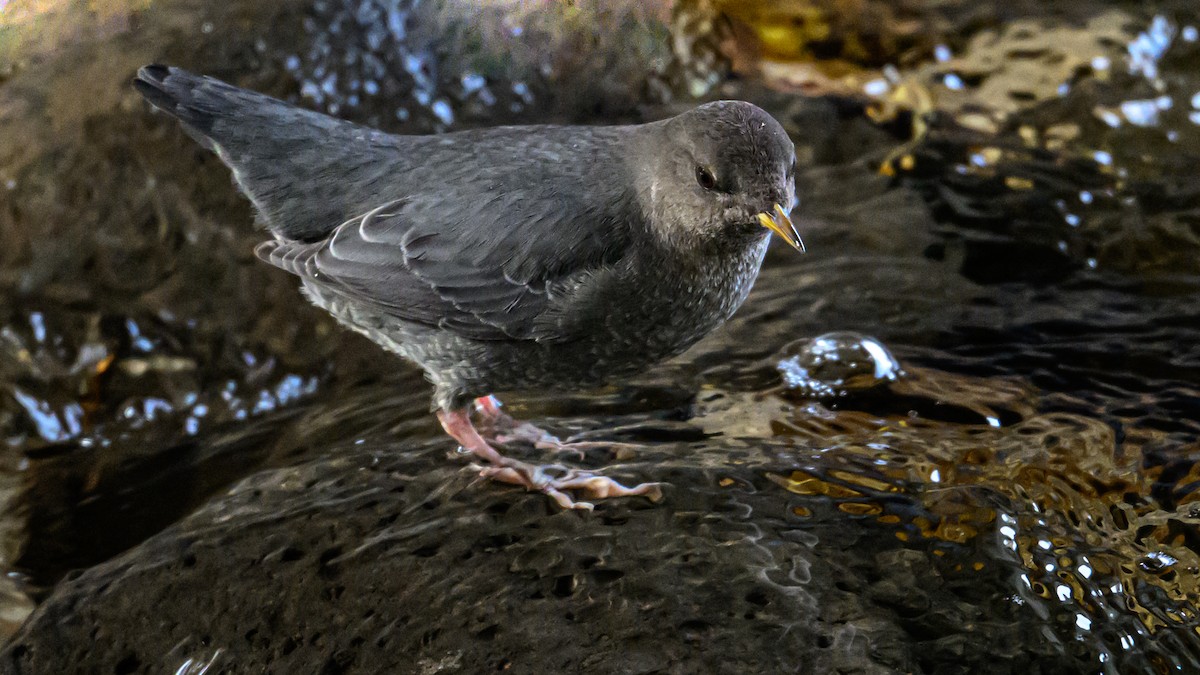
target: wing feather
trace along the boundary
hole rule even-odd
[[[481,340],[559,340],[568,337],[553,330],[565,322],[537,320],[547,314],[561,315],[563,308],[554,306],[557,297],[548,288],[569,285],[571,279],[591,277],[596,270],[615,265],[628,251],[628,226],[580,204],[570,204],[560,197],[551,209],[535,215],[528,207],[498,214],[471,213],[449,221],[436,219],[435,209],[416,198],[396,199],[342,224],[324,242],[308,243],[280,239],[260,246],[258,255],[272,264],[381,313]],[[482,204],[494,209],[494,201]]]

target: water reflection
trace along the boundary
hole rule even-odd
[[[430,131],[510,121],[618,121],[663,113],[643,107],[693,93],[754,98],[782,119],[799,147],[803,226],[814,251],[802,261],[772,257],[749,303],[726,330],[673,364],[607,391],[506,399],[517,413],[571,433],[583,430],[636,442],[641,454],[587,459],[597,465],[646,457],[646,472],[717,500],[723,510],[670,501],[630,534],[688,547],[699,541],[750,542],[735,561],[793,603],[795,626],[839,592],[873,601],[861,625],[899,626],[910,667],[937,668],[1003,634],[1010,652],[1061,655],[1102,673],[1200,670],[1196,486],[1200,484],[1200,331],[1195,327],[1200,196],[1200,56],[1194,7],[1141,15],[1135,6],[1071,6],[1071,20],[1036,15],[962,20],[953,4],[883,6],[849,17],[841,4],[689,3],[638,3],[555,30],[574,5],[529,3],[514,15],[466,4],[362,0],[176,6],[164,0],[137,12],[121,10],[81,52],[102,71],[54,67],[53,54],[0,67],[0,120],[21,146],[0,143],[0,433],[7,451],[0,459],[0,563],[32,572],[0,584],[0,628],[11,633],[42,591],[70,568],[92,566],[170,525],[247,474],[358,448],[391,458],[438,433],[426,412],[428,389],[416,371],[386,359],[303,304],[292,282],[252,263],[249,212],[214,159],[187,153],[180,133],[122,97],[132,68],[159,57],[220,74],[330,112],[404,131]],[[470,497],[472,527],[505,515],[519,497],[502,490]],[[226,653],[190,645],[170,662],[182,672],[202,672]],[[434,445],[387,484],[425,476],[443,449]],[[864,586],[840,588],[812,569],[853,565]],[[28,109],[24,93],[59,102],[53,124]],[[787,614],[764,595],[749,594],[746,613]],[[775,92],[723,76],[727,70],[763,75]],[[674,540],[680,523],[694,520],[708,539]],[[586,576],[567,569],[557,590],[569,596]],[[194,41],[149,54],[145,44],[178,41],[181,29]],[[777,552],[799,542],[804,553],[781,563]],[[599,571],[635,584],[637,569]],[[382,543],[392,534],[386,524],[363,536]],[[93,80],[103,96],[76,104]],[[863,630],[841,616],[842,637]],[[74,4],[59,23],[80,22]],[[770,538],[782,518],[789,537]],[[530,547],[532,560],[555,548]]]
[[[1065,414],[1033,414],[1002,429],[988,424],[950,424],[913,416],[879,417],[843,407],[814,416],[810,408],[796,412],[802,423],[782,419],[773,430],[818,445],[819,451],[789,473],[769,476],[782,488],[807,498],[800,516],[822,518],[818,506],[890,526],[896,539],[929,553],[948,584],[980,574],[1007,579],[1012,600],[1034,611],[1061,641],[1081,641],[1100,672],[1135,672],[1153,664],[1184,672],[1200,667],[1197,604],[1200,599],[1200,561],[1188,544],[1200,516],[1193,508],[1160,503],[1150,496],[1164,478],[1158,470],[1144,466],[1141,443],[1153,443],[1153,435],[1139,442],[1118,443],[1112,428],[1097,419]],[[985,395],[986,387],[976,384],[976,396]]]

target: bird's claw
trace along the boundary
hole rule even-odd
[[[635,444],[611,441],[588,440],[604,433],[603,430],[583,431],[564,440],[531,423],[519,421],[502,411],[500,402],[493,396],[485,396],[476,400],[475,407],[481,418],[481,426],[490,437],[491,441],[499,445],[528,444],[538,449],[556,454],[569,454],[580,460],[584,459],[586,451],[596,449],[610,451],[614,457],[621,459],[632,456],[639,447]]]
[[[555,436],[544,431],[533,425],[525,423],[509,432],[495,435],[492,440],[499,445],[509,446],[513,444],[529,443],[539,450],[549,451],[555,454],[569,454],[580,460],[584,459],[586,447],[580,447],[575,444],[562,442]]]
[[[608,477],[574,469],[567,469],[558,465],[536,466],[505,458],[504,464],[488,466],[477,466],[481,476],[504,482],[523,486],[530,490],[540,491],[550,497],[562,508],[591,511],[595,505],[588,501],[576,501],[567,491],[573,491],[588,499],[597,500],[615,497],[644,496],[654,502],[662,500],[661,483],[644,483],[631,487],[627,487]],[[547,473],[546,469],[564,470],[563,476],[555,477]]]
[[[632,456],[634,450],[641,447],[635,444],[612,441],[579,440],[574,436],[563,441],[531,424],[523,424],[509,433],[499,434],[493,437],[493,441],[500,445],[509,446],[515,443],[530,443],[538,450],[547,451],[556,455],[569,455],[580,460],[585,459],[587,450],[607,450],[616,458],[625,458]]]
[[[490,463],[486,465],[473,465],[482,477],[517,485],[544,493],[564,509],[593,510],[594,504],[589,501],[576,501],[573,492],[587,499],[594,500],[626,496],[645,496],[656,503],[663,497],[659,483],[647,483],[626,487],[608,477],[559,465],[532,465],[500,455],[477,435],[465,412],[443,414],[443,424],[451,435],[459,438],[456,433],[468,435],[475,454]],[[530,423],[517,421],[502,411],[500,402],[492,395],[475,400],[475,407],[481,418],[482,426],[491,434],[493,443],[504,444],[518,442],[531,444],[538,449],[561,453],[572,453],[582,460],[586,449],[605,448],[620,456],[622,447],[627,455],[634,446],[630,444],[570,439],[566,442]]]

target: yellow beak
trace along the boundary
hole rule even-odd
[[[774,213],[766,212],[758,214],[758,220],[762,226],[777,234],[795,249],[803,253],[806,249],[799,234],[789,216],[779,204],[774,204]]]

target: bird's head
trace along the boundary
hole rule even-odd
[[[780,124],[773,117],[753,104],[739,101],[710,102],[657,125],[658,143],[649,143],[642,149],[644,165],[650,168],[648,202],[660,236],[682,247],[728,246],[737,241],[744,245],[758,241],[772,231],[800,251],[804,247],[788,215],[796,202],[794,177],[795,147]]]

